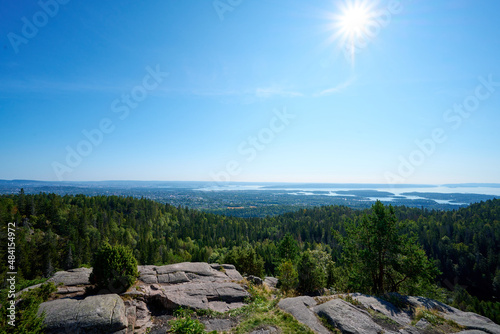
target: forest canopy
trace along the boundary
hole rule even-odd
[[[407,280],[401,270],[411,254],[428,272],[439,273],[433,282],[449,290],[459,288],[464,304],[494,303],[500,296],[500,200],[490,200],[453,211],[441,211],[403,207],[386,208],[380,203],[371,209],[356,210],[343,206],[327,206],[301,210],[267,218],[240,218],[223,216],[132,197],[40,194],[28,195],[21,192],[16,195],[0,195],[0,256],[6,258],[7,223],[16,222],[16,259],[19,275],[26,279],[48,277],[58,270],[90,265],[98,246],[107,241],[112,246],[122,245],[130,249],[139,264],[166,264],[187,261],[222,262],[233,259],[245,259],[246,271],[259,275],[288,275],[289,282],[300,282],[300,269],[315,264],[323,267],[324,276],[321,285],[344,284],[338,280],[350,255],[353,260],[358,254],[344,252],[355,243],[365,242],[371,237],[368,229],[366,236],[353,231],[366,229],[380,213],[395,223],[388,237],[395,239],[403,237],[404,243],[397,251],[402,257],[391,258],[387,271],[393,282],[388,284],[405,285]],[[3,282],[7,268],[4,260],[0,265],[1,278]],[[428,281],[433,275],[418,278]],[[372,290],[380,292],[380,284]],[[366,240],[355,239],[357,234]]]

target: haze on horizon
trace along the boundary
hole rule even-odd
[[[409,0],[275,1],[163,1],[108,3],[89,1],[43,0],[39,2],[8,2],[0,12],[2,44],[0,63],[0,179],[16,179],[78,181],[120,180],[357,183],[445,184],[450,183],[500,183],[500,137],[497,130],[500,123],[500,20],[500,2],[468,0],[413,1]]]

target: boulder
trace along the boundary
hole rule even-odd
[[[278,303],[278,307],[282,310],[290,314],[300,322],[305,325],[312,329],[315,333],[326,334],[331,333],[328,329],[322,325],[320,321],[315,314],[309,308],[317,305],[316,301],[312,297],[304,296],[300,297],[288,298],[282,300]]]
[[[45,317],[46,333],[120,333],[126,330],[128,323],[125,305],[122,299],[116,294],[91,296],[82,300],[66,298],[41,303],[38,313],[41,314],[45,311]]]

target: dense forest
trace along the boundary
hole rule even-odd
[[[319,251],[329,256],[334,263],[342,263],[343,244],[338,239],[348,235],[348,226],[362,221],[364,216],[371,213],[371,209],[356,210],[343,206],[326,206],[292,212],[273,217],[261,218],[242,218],[223,216],[133,197],[72,195],[62,196],[51,194],[26,195],[23,191],[16,195],[0,195],[1,258],[7,259],[7,226],[9,222],[16,222],[16,260],[19,276],[28,279],[51,276],[56,270],[89,265],[96,250],[106,241],[113,245],[124,245],[131,249],[139,264],[165,264],[186,261],[229,262],[238,260],[236,255],[245,250],[262,265],[262,274],[279,275],[279,263],[276,259],[283,257],[283,240],[293,239],[300,251]],[[443,288],[455,292],[447,294],[454,306],[483,314],[498,322],[500,316],[500,200],[490,200],[452,211],[440,211],[399,206],[394,208],[394,214],[404,227],[404,234],[413,235],[439,270],[436,283]],[[0,278],[4,281],[7,265],[7,260],[0,262]]]

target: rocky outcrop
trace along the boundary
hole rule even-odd
[[[360,303],[363,308],[368,310],[372,310],[381,314],[398,323],[399,325],[404,326],[409,325],[412,321],[410,313],[404,310],[398,308],[392,304],[380,298],[365,295],[357,293],[351,295],[352,298]]]
[[[87,333],[144,334],[152,327],[154,332],[164,332],[168,325],[166,321],[161,324],[152,325],[161,317],[172,317],[165,313],[183,307],[224,312],[244,306],[246,300],[250,295],[247,290],[247,283],[233,265],[225,265],[201,263],[181,263],[165,266],[138,266],[140,275],[137,283],[122,295],[111,294],[107,295],[85,296],[85,289],[89,284],[90,269],[82,268],[58,272],[49,280],[59,286],[56,299],[41,304],[39,314],[45,312],[45,323],[47,327],[47,333]],[[458,332],[462,334],[500,334],[500,326],[488,319],[473,313],[468,313],[428,298],[402,296],[398,294],[389,294],[384,299],[361,294],[344,294],[311,298],[307,296],[283,299],[277,304],[280,309],[290,314],[314,332],[322,334],[332,333],[327,327],[335,327],[343,333],[387,333],[410,334],[448,332]],[[205,318],[204,322],[209,330],[228,331],[237,324],[237,318],[226,316],[219,318]],[[432,309],[440,318],[452,321],[439,327],[423,318],[416,322],[413,312],[418,308]],[[254,329],[255,334],[279,333],[280,329],[268,325]],[[270,286],[275,285],[278,280],[267,277],[262,283]],[[156,312],[153,317],[151,310]]]
[[[434,300],[421,297],[410,297],[393,294],[388,296],[390,300],[394,300],[399,307],[383,299],[360,294],[330,296],[326,298],[317,298],[318,302],[310,297],[302,297],[288,298],[280,301],[278,307],[294,316],[298,321],[306,325],[316,333],[330,333],[318,318],[322,318],[327,321],[329,325],[335,327],[343,333],[355,334],[368,333],[378,334],[383,332],[388,334],[395,333],[406,334],[459,332],[463,334],[500,334],[500,326],[492,322],[491,320],[473,313],[464,312]],[[444,321],[441,327],[437,327],[424,318],[415,322],[413,311],[418,308],[423,308],[431,310]],[[454,322],[446,324],[444,320],[450,320]]]
[[[328,323],[337,328],[343,333],[355,334],[355,333],[378,334],[383,332],[388,333],[384,328],[374,322],[370,315],[367,311],[357,308],[351,304],[341,299],[334,299],[330,301],[313,308],[313,310],[317,315],[326,319]]]
[[[244,279],[233,265],[225,265],[201,263],[180,263],[163,266],[138,266],[140,276],[136,285],[120,296],[115,294],[91,296],[84,298],[85,289],[89,284],[91,269],[83,268],[57,272],[49,281],[54,283],[58,286],[57,297],[65,297],[43,303],[39,309],[40,313],[45,312],[46,316],[45,321],[49,333],[146,333],[148,328],[152,327],[152,319],[150,306],[159,307],[165,312],[174,310],[180,307],[211,310],[223,312],[245,306],[245,301],[250,295],[242,285],[236,283]]]
[[[46,333],[126,333],[128,323],[125,305],[122,299],[115,293],[110,295],[90,296],[82,300],[67,298],[50,301],[41,304],[39,310],[39,314],[45,313],[45,317]]]
[[[233,265],[225,265],[201,263],[181,263],[165,266],[139,266],[139,281],[143,282],[138,285],[136,289],[125,294],[144,300],[161,304],[165,310],[173,310],[179,307],[187,307],[197,309],[207,309],[222,312],[242,307],[246,298],[251,295],[240,285],[234,282],[244,279]]]
[[[149,303],[161,304],[162,308],[166,310],[174,310],[180,307],[186,307],[196,309],[202,309],[223,312],[244,306],[244,300],[251,295],[239,284],[228,282],[209,282],[205,283],[197,282],[191,282],[174,285],[164,285],[156,284],[137,287],[136,291],[132,291],[125,294],[126,295],[145,300]]]

